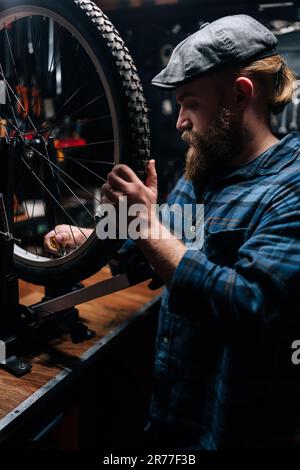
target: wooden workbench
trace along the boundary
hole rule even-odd
[[[113,422],[117,423],[119,414],[128,411],[122,410],[109,418],[107,413],[114,394],[120,392],[116,388],[123,388],[122,394],[127,405],[126,390],[134,388],[131,398],[135,404],[131,417],[141,424],[141,416],[136,416],[140,411],[144,412],[149,400],[149,382],[159,300],[161,290],[150,291],[148,281],[133,287],[89,302],[80,306],[80,317],[96,335],[91,339],[79,344],[73,344],[68,335],[51,341],[40,351],[31,355],[32,370],[26,375],[20,378],[15,377],[4,370],[0,370],[0,449],[31,447],[55,434],[60,436],[55,442],[55,448],[94,448],[98,446],[98,439],[103,440],[104,428],[97,428],[101,414],[101,423],[105,429],[106,442],[115,438],[115,431],[110,435],[107,430]],[[20,281],[20,298],[22,304],[30,305],[40,300],[43,295],[43,289]],[[88,285],[111,276],[109,270],[105,267],[101,272],[82,283]],[[119,437],[126,432],[126,425]],[[107,400],[104,409],[102,400]],[[88,412],[92,406],[93,412]]]

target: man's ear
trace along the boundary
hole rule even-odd
[[[234,89],[234,93],[235,105],[243,109],[247,106],[254,92],[254,88],[252,80],[244,76],[239,76],[235,81],[233,85]]]

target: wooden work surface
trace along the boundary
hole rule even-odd
[[[28,374],[20,378],[15,377],[6,371],[0,369],[0,431],[13,420],[14,416],[30,406],[53,382],[61,380],[71,371],[76,368],[76,364],[81,363],[110,340],[121,329],[132,323],[133,319],[137,316],[143,314],[143,310],[160,295],[161,290],[151,291],[148,287],[149,280],[140,284],[86,303],[79,306],[80,317],[88,327],[97,333],[94,338],[79,344],[73,344],[68,335],[51,341],[45,348],[42,353],[29,358],[33,368]],[[31,305],[41,300],[43,293],[43,288],[20,281],[20,302],[25,305]],[[82,283],[88,285],[112,276],[108,268],[103,268],[100,272]]]

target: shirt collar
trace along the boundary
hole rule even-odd
[[[300,132],[296,131],[290,133],[283,138],[276,144],[272,146],[253,160],[246,164],[229,170],[218,176],[216,181],[221,181],[237,177],[241,177],[247,179],[252,177],[256,174],[276,174],[283,168],[292,162],[300,154]]]

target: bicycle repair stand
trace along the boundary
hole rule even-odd
[[[155,289],[162,285],[152,269],[136,248],[115,255],[113,261],[119,273],[110,278],[87,287],[83,287],[67,293],[46,289],[46,297],[40,302],[29,307],[19,304],[18,276],[14,273],[14,242],[17,241],[12,234],[14,186],[12,176],[14,172],[14,164],[18,152],[15,147],[20,144],[8,141],[4,138],[0,138],[0,152],[3,171],[0,175],[0,298],[0,352],[5,352],[5,358],[0,358],[0,366],[16,376],[21,376],[29,372],[32,366],[21,358],[22,353],[36,341],[40,344],[42,338],[46,340],[66,332],[70,333],[72,341],[77,343],[93,337],[94,333],[83,323],[79,321],[78,312],[75,306],[102,296],[110,294],[151,279],[149,289]],[[54,292],[56,298],[51,298]]]

